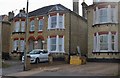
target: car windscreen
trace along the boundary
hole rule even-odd
[[[34,50],[29,53],[30,54],[40,54],[40,51],[34,51]]]

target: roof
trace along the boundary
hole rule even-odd
[[[48,14],[50,12],[54,11],[58,11],[71,12],[76,15],[82,18],[83,20],[84,18],[72,11],[64,6],[60,4],[54,4],[56,5],[51,5],[40,8],[30,12],[29,11],[29,15],[28,13],[29,17],[36,16],[45,15],[43,14]],[[15,18],[20,16],[19,15],[19,14],[15,16]],[[25,18],[25,16],[21,16],[24,18]]]
[[[34,16],[47,14],[48,12],[57,11],[67,11],[71,10],[67,8],[60,4],[55,4],[57,5],[51,5],[40,8],[31,12],[30,11],[28,15],[30,16],[28,17]]]

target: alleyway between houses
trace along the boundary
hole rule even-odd
[[[13,67],[11,67],[3,69],[3,75],[6,76],[118,76],[118,70],[120,70],[119,68],[119,64],[117,63],[101,63],[91,62],[87,62],[87,64],[83,65],[73,65],[62,63],[60,63],[56,62],[55,64],[54,62],[54,66],[52,63],[52,65],[47,63],[41,64],[39,64],[39,67],[31,69],[32,70],[27,71],[23,71],[23,67],[22,63],[15,63],[20,65],[16,65]],[[36,65],[34,64],[34,66],[38,66]]]

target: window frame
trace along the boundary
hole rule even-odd
[[[36,31],[35,30],[35,22],[36,21],[32,20],[30,22],[30,32]]]
[[[39,22],[38,31],[43,31],[44,23],[44,19],[39,19]],[[41,23],[42,21],[42,25]]]

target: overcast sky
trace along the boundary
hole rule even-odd
[[[26,9],[26,6],[27,0],[0,0],[0,15],[2,15],[7,14],[7,16],[9,11],[14,11],[15,15],[19,12],[19,10],[25,7]],[[29,12],[42,7],[55,4],[61,4],[70,9],[73,10],[72,6],[73,8],[73,4],[72,1],[74,0],[29,0]],[[83,0],[79,0],[80,14],[81,15],[82,15],[81,4]],[[85,2],[89,5],[93,3],[93,0],[85,0]]]

